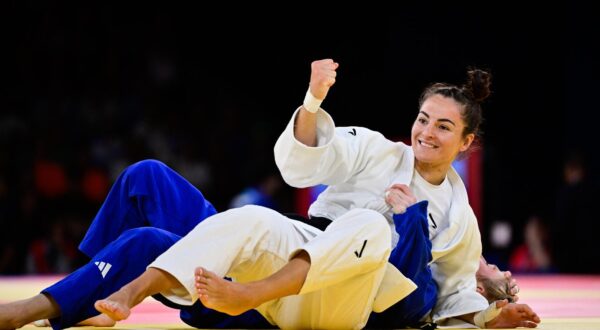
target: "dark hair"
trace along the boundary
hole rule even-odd
[[[461,117],[465,123],[465,127],[462,136],[464,137],[472,133],[478,138],[480,134],[479,126],[483,120],[480,103],[486,99],[490,95],[491,73],[478,69],[469,69],[467,73],[468,77],[467,81],[463,86],[459,87],[455,85],[443,83],[435,83],[427,87],[421,95],[419,102],[419,108],[430,97],[437,94],[450,98],[462,106]]]

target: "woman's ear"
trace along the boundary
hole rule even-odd
[[[477,285],[476,290],[479,294],[484,295],[485,291],[483,286],[482,286],[480,282],[477,282]]]
[[[467,150],[475,140],[475,135],[472,133],[471,133],[467,135],[463,140],[461,147],[459,148],[460,152],[463,152]]]

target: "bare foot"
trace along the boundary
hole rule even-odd
[[[231,315],[237,315],[254,308],[258,306],[253,300],[253,296],[247,284],[242,284],[229,281],[199,266],[195,271],[196,289],[199,299],[206,307]]]
[[[108,316],[104,314],[101,314],[87,319],[81,322],[77,323],[77,326],[83,326],[104,327],[113,327],[116,323],[116,321]]]
[[[130,308],[127,303],[127,295],[120,290],[111,295],[105,299],[96,301],[94,307],[100,312],[104,314],[114,321],[118,321],[123,320],[128,318],[130,314]]]
[[[80,327],[86,326],[101,327],[113,327],[117,322],[104,314],[101,314],[96,316],[89,318],[76,324],[75,326]],[[36,327],[51,327],[51,322],[47,319],[43,319],[35,321],[31,324]]]
[[[111,327],[115,326],[116,322],[115,320],[104,314],[100,314],[100,315],[95,316],[78,323],[77,322],[77,326],[83,326],[104,327]]]

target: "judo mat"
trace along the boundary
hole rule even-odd
[[[519,302],[529,304],[538,314],[543,321],[537,328],[544,329],[590,329],[600,330],[600,275],[515,275],[521,289]],[[150,297],[132,310],[132,314],[129,319],[120,322],[113,328],[104,329],[191,329],[178,319],[178,311],[164,306]],[[24,276],[20,277],[0,277],[0,303],[8,302],[33,296],[42,289],[61,279],[61,276]],[[24,329],[51,329],[49,328],[37,328],[28,324]],[[79,329],[101,329],[103,328],[81,327]]]

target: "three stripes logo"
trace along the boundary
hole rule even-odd
[[[96,261],[95,263],[100,271],[103,278],[105,278],[108,272],[112,266],[111,264],[100,261]]]

